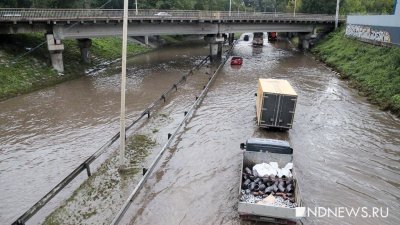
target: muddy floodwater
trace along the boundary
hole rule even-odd
[[[304,205],[308,207],[336,207],[357,208],[366,207],[372,217],[362,218],[361,213],[356,217],[309,217],[302,220],[302,224],[400,224],[400,120],[370,104],[336,74],[309,55],[293,50],[287,42],[267,43],[261,48],[253,48],[249,42],[240,41],[234,48],[234,54],[243,57],[244,63],[239,67],[225,64],[198,110],[161,161],[132,205],[123,221],[128,224],[253,224],[241,221],[237,214],[241,153],[239,144],[250,137],[274,138],[289,141],[294,149],[294,160]],[[0,102],[0,224],[9,224],[45,194],[80,163],[94,152],[119,130],[119,77],[117,68],[104,74],[99,73],[39,91]],[[208,53],[206,46],[169,48],[136,57],[130,61],[128,72],[127,116],[132,119],[145,107]],[[272,132],[256,127],[255,98],[258,78],[278,78],[287,79],[299,95],[293,128],[287,132]],[[58,196],[47,209],[47,213],[69,195],[69,191]],[[187,99],[175,97],[174,105],[187,104]],[[372,207],[379,207],[378,219],[372,213]],[[77,184],[68,188],[73,191]]]

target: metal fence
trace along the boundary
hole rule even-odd
[[[234,45],[230,45],[232,46],[226,52],[225,59],[219,64],[218,68],[214,71],[213,75],[209,77],[209,79],[207,83],[204,87],[202,91],[195,101],[185,113],[184,118],[172,134],[168,134],[168,141],[159,152],[144,175],[135,188],[126,200],[124,204],[120,210],[114,218],[110,225],[118,225],[123,217],[138,194],[143,187],[150,175],[156,167],[159,161],[165,152],[170,146],[175,138],[182,129],[190,119],[193,115],[198,106],[200,105],[207,93],[209,89],[219,72],[221,68],[225,65],[228,60],[230,55],[232,54]]]
[[[111,145],[117,141],[120,137],[120,132],[118,132],[99,149],[76,168],[72,172],[53,188],[43,197],[35,204],[16,220],[11,225],[23,225],[33,216],[55,196],[62,190],[71,182],[82,172],[86,170],[88,176],[91,176],[90,165],[92,163],[111,147]],[[189,76],[193,75],[195,70],[198,70],[209,61],[210,56],[207,56],[197,65],[190,70],[186,75],[182,76],[180,80],[174,84],[157,99],[152,103],[133,121],[126,127],[126,132],[130,129],[142,119],[146,117],[150,117],[152,111],[156,110],[156,106],[163,102],[165,102],[167,97],[172,93],[177,90],[178,86],[184,84]]]
[[[128,16],[130,20],[141,19],[181,19],[204,20],[275,20],[318,21],[326,22],[335,20],[335,15],[317,14],[308,14],[296,13],[295,15],[290,13],[275,13],[253,12],[242,12],[210,11],[186,10],[164,10],[148,9],[136,11],[134,10],[129,10]],[[39,9],[9,8],[0,9],[0,21],[42,21],[53,20],[57,21],[64,20],[91,20],[122,19],[123,15],[123,9]],[[165,12],[160,15],[159,12]],[[344,16],[339,19],[343,20]]]

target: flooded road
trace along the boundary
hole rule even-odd
[[[64,83],[29,94],[16,97],[0,103],[0,224],[9,224],[17,218],[42,197],[74,169],[110,139],[119,129],[120,91],[120,65],[114,64],[112,69]],[[127,124],[139,115],[145,107],[155,100],[208,54],[208,46],[202,45],[195,47],[169,47],[132,58],[128,63],[126,103],[127,107]],[[79,182],[74,181],[67,191],[63,191],[38,214],[46,215],[64,199],[78,186]],[[88,177],[83,172],[80,176],[80,181]],[[103,158],[95,162],[104,161],[106,154]]]
[[[242,42],[235,47],[235,54],[244,57],[244,65],[239,68],[225,65],[201,106],[180,137],[141,192],[130,211],[131,224],[253,224],[240,221],[237,212],[237,203],[241,155],[238,144],[250,137],[276,138],[289,141],[294,149],[295,163],[305,207],[369,207],[382,207],[384,217],[389,209],[388,218],[367,218],[357,217],[333,218],[319,218],[311,217],[301,220],[305,224],[400,224],[400,162],[400,121],[389,114],[381,111],[368,103],[346,84],[322,64],[302,53],[289,51],[286,44],[276,44],[254,49],[248,43]],[[260,77],[289,79],[299,96],[293,129],[288,132],[271,132],[257,128],[255,118],[255,96],[257,81]]]
[[[128,212],[132,224],[253,224],[239,220],[237,213],[237,203],[241,155],[239,144],[250,137],[276,138],[289,141],[294,149],[295,163],[305,207],[389,207],[389,218],[305,218],[303,224],[400,224],[400,120],[368,103],[321,63],[302,53],[291,50],[287,43],[267,44],[262,48],[252,48],[249,42],[239,42],[233,53],[244,58],[243,67],[224,66],[202,104],[177,140],[174,147],[166,154]],[[0,102],[0,224],[8,224],[22,213],[47,192],[74,168],[95,151],[119,129],[119,67],[105,74],[101,73]],[[176,47],[134,57],[128,70],[127,117],[132,119],[197,62],[209,52],[207,47]],[[257,128],[255,117],[255,96],[258,78],[281,78],[289,80],[299,95],[293,129],[287,132],[271,132]],[[61,193],[60,199],[67,197]]]

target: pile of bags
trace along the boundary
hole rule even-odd
[[[292,178],[293,163],[287,163],[284,168],[279,168],[277,161],[276,162],[264,163],[254,165],[252,169],[247,167],[244,169],[242,183],[242,194],[241,201],[252,203],[272,205],[277,205],[281,207],[295,207],[294,190],[294,186],[295,184]],[[279,200],[279,204],[275,203]]]
[[[272,162],[268,163],[265,163],[257,164],[254,166],[252,171],[254,176],[259,177],[276,177],[276,176],[280,178],[284,177],[288,178],[292,177],[292,175],[291,171],[293,168],[293,163],[287,163],[284,168],[279,168],[278,163],[276,162]]]

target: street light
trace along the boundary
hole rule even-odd
[[[122,61],[121,82],[121,102],[120,123],[120,153],[119,157],[120,169],[124,168],[125,162],[125,140],[126,136],[125,131],[125,100],[126,78],[126,69],[127,47],[127,30],[128,8],[128,0],[124,0],[123,24],[122,51]]]
[[[231,16],[231,10],[232,0],[230,0],[229,7],[229,16]]]
[[[138,14],[138,9],[137,0],[135,0],[136,14],[137,16]]]
[[[337,0],[336,10],[335,25],[335,30],[338,26],[339,12],[339,6],[340,0]]]

